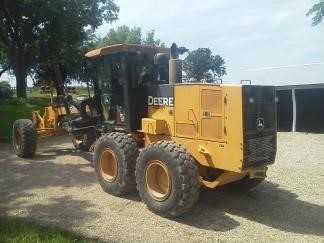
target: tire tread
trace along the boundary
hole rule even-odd
[[[128,135],[123,133],[117,132],[111,132],[113,133],[106,134],[100,137],[97,142],[94,154],[94,159],[96,174],[99,181],[103,190],[109,193],[116,195],[121,195],[126,193],[136,188],[135,177],[135,165],[136,159],[138,155],[138,150],[136,142]],[[98,163],[100,154],[100,147],[104,145],[110,143],[115,143],[122,154],[124,161],[119,164],[119,166],[122,166],[122,176],[116,181],[116,185],[112,188],[106,184],[109,182],[105,182],[101,177],[99,165],[95,165]]]
[[[30,158],[34,157],[36,151],[37,145],[37,133],[35,129],[31,120],[27,119],[19,119],[15,121],[13,125],[12,136],[13,145],[16,155],[22,158]],[[21,140],[21,146],[18,150],[15,145],[15,133],[17,130],[20,134]]]
[[[172,141],[165,140],[161,140],[150,144],[142,151],[137,161],[136,170],[136,174],[137,188],[143,201],[145,202],[150,210],[162,216],[167,217],[173,217],[182,214],[187,211],[195,204],[198,199],[200,190],[200,184],[198,178],[198,169],[193,158],[186,151],[182,146]],[[169,154],[176,165],[176,171],[177,171],[181,186],[181,191],[176,193],[180,193],[180,197],[170,210],[164,211],[157,211],[149,205],[151,200],[152,200],[146,191],[142,175],[144,174],[144,167],[141,166],[143,158],[143,155],[153,149],[163,150]]]

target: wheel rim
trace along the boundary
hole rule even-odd
[[[20,149],[22,144],[20,132],[17,130],[16,129],[14,136],[14,145],[17,150],[18,150]]]
[[[168,169],[167,168],[161,161],[155,160],[151,160],[145,170],[145,179],[147,188],[149,193],[154,199],[158,201],[162,201],[166,200],[169,196],[171,191],[171,181]]]
[[[118,168],[116,159],[114,154],[112,150],[108,149],[106,149],[101,153],[100,160],[100,169],[102,177],[107,181],[112,182],[116,179],[118,171]]]

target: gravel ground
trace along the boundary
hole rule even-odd
[[[170,220],[151,213],[141,201],[136,192],[124,197],[115,197],[103,192],[97,182],[90,162],[93,156],[89,153],[82,153],[74,150],[70,138],[66,136],[48,138],[40,140],[37,155],[33,160],[20,159],[15,156],[9,144],[0,144],[0,215],[6,215],[24,217],[45,225],[52,225],[90,237],[110,242],[225,242],[229,241],[242,242],[324,242],[324,134],[286,133],[278,133],[278,151],[275,164],[269,167],[267,180],[251,193],[237,193],[225,188],[202,191],[198,202],[194,208],[183,216]]]

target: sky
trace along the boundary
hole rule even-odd
[[[154,28],[156,37],[169,46],[174,42],[191,50],[207,47],[211,49],[214,55],[218,54],[224,58],[226,63],[227,75],[223,77],[223,83],[238,83],[242,80],[251,79],[252,84],[283,85],[317,83],[324,83],[324,21],[315,27],[311,25],[312,19],[306,16],[307,10],[320,0],[272,0],[266,1],[248,0],[219,0],[215,1],[173,0],[154,1],[144,0],[139,1],[115,0],[116,4],[120,7],[119,20],[113,24],[105,24],[97,30],[97,34],[103,36],[107,34],[111,28],[115,28],[122,25],[141,27],[143,34]]]

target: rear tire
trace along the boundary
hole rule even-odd
[[[115,195],[121,195],[126,193],[135,188],[135,169],[136,159],[138,156],[138,150],[136,142],[128,135],[123,133],[115,132],[101,136],[97,141],[94,153],[94,165],[97,178],[103,190],[108,193]]]
[[[18,157],[25,158],[31,158],[35,156],[36,149],[37,145],[37,133],[35,129],[31,120],[27,119],[19,119],[14,122],[12,132],[12,137],[13,147],[15,152]]]
[[[136,180],[139,193],[142,200],[150,210],[164,217],[171,217],[179,215],[189,210],[196,202],[199,196],[200,187],[198,170],[194,160],[185,150],[182,146],[172,141],[157,141],[159,142],[152,143],[142,150],[137,161],[136,168]]]

